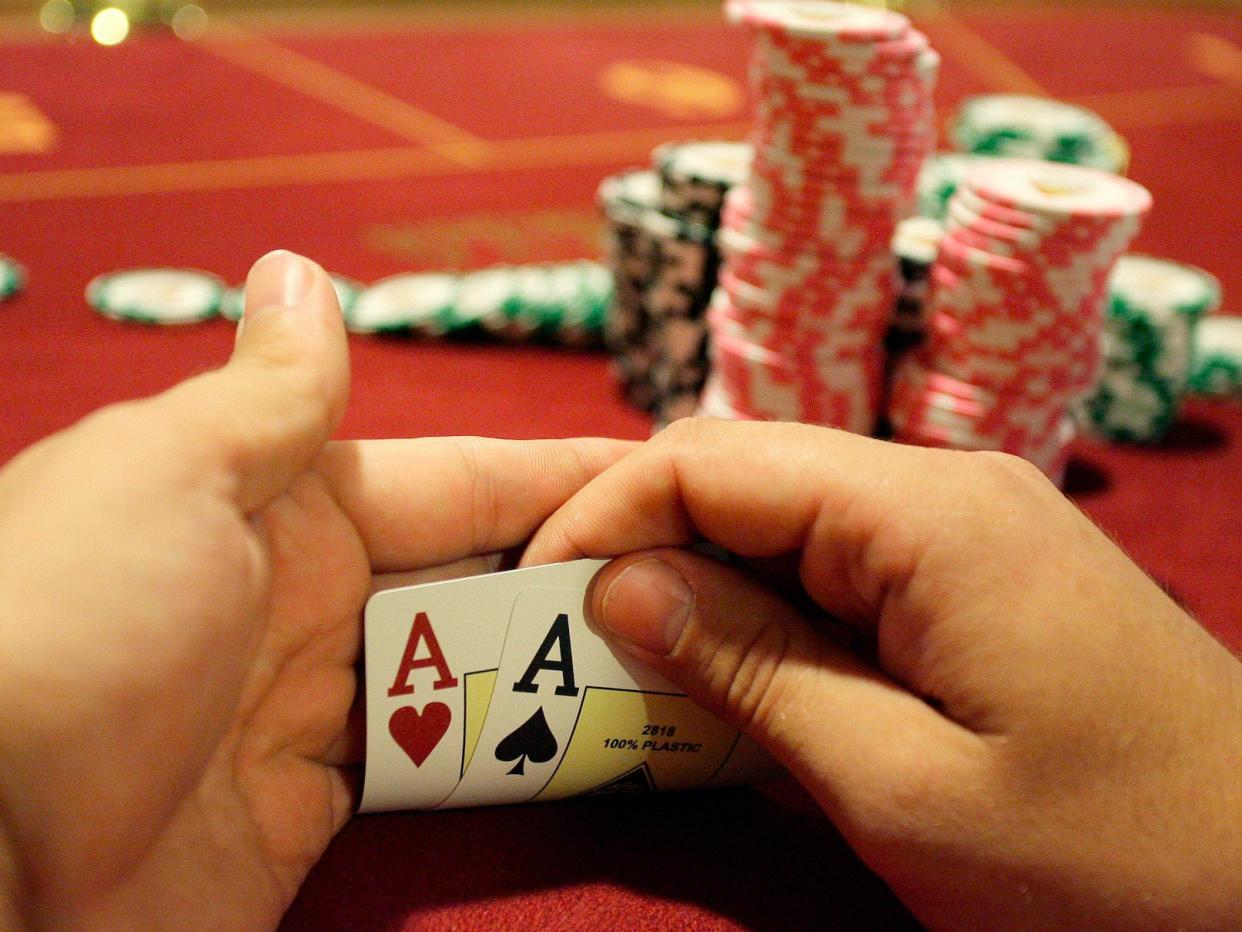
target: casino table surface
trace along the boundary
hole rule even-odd
[[[86,308],[82,288],[97,273],[134,266],[193,266],[239,282],[253,259],[275,247],[292,248],[362,282],[405,271],[596,256],[595,187],[604,175],[644,161],[663,140],[744,136],[746,36],[724,24],[715,3],[638,5],[410,5],[371,10],[223,12],[200,42],[144,31],[115,48],[39,35],[15,15],[0,16],[0,249],[29,267],[29,288],[0,307],[0,461],[103,404],[158,390],[225,359],[233,331],[224,321],[163,329],[108,321]],[[900,928],[915,925],[881,883],[864,869],[797,787],[788,781],[761,788],[442,813],[359,816],[338,837],[287,915],[289,929],[540,928]],[[937,101],[945,116],[968,93],[1045,93],[1091,106],[1123,132],[1133,148],[1131,175],[1152,189],[1156,204],[1136,248],[1208,268],[1224,282],[1227,309],[1241,307],[1242,18],[1226,6],[921,4],[909,10],[945,58]],[[619,399],[602,354],[534,346],[353,337],[353,401],[339,435],[358,438],[467,434],[520,438],[596,435],[643,438],[651,424]],[[1068,483],[1074,499],[1221,639],[1241,649],[1242,405],[1196,402],[1165,444],[1145,449],[1078,441]]]

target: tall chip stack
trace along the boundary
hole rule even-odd
[[[1117,260],[1135,236],[1152,202],[1149,192],[1132,181],[1089,168],[1023,159],[994,159],[975,166],[950,203],[946,229],[932,273],[932,291],[927,310],[928,337],[921,349],[901,362],[894,380],[889,416],[898,441],[968,450],[999,450],[1022,456],[1059,481],[1075,429],[1068,409],[1094,384],[1100,364],[1100,342],[1109,277]]]
[[[720,141],[693,141],[667,144],[656,149],[651,160],[660,178],[660,211],[648,214],[648,228],[657,246],[658,262],[646,299],[655,354],[651,378],[657,399],[656,429],[696,412],[708,369],[707,307],[718,280],[720,261],[716,238],[726,194],[745,178],[751,163],[751,148],[744,143]]]
[[[925,38],[899,13],[842,3],[727,0],[728,19],[750,29],[756,40],[749,78],[757,106],[751,173],[726,199],[719,239],[724,267],[709,313],[713,369],[700,406],[701,413],[729,417],[821,423],[869,435],[875,426],[883,387],[884,341],[896,293],[890,245],[896,224],[911,212],[918,169],[934,144],[932,92],[940,60]]]
[[[647,412],[654,411],[657,399],[651,376],[654,359],[649,333],[649,323],[644,303],[644,294],[654,274],[658,257],[655,244],[646,231],[644,217],[659,206],[660,182],[657,173],[643,170],[606,177],[599,187],[598,199],[604,218],[604,255],[615,281],[614,299],[604,327],[605,343],[611,355],[614,375],[620,384],[624,397],[633,405]]]
[[[750,164],[750,146],[730,141],[689,141],[661,145],[652,155],[653,170],[630,172],[604,179],[598,197],[606,220],[605,252],[616,281],[616,294],[606,330],[606,341],[613,357],[614,370],[629,401],[653,415],[658,427],[694,413],[707,372],[707,338],[705,311],[718,277],[719,256],[715,240],[726,192],[744,177]]]

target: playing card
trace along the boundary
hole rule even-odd
[[[586,587],[604,561],[582,560],[573,562],[382,591],[368,600],[364,622],[365,698],[367,724],[365,777],[360,811],[430,808],[445,800],[460,780],[472,749],[482,731],[515,601],[522,591],[541,584],[562,587],[576,593],[579,614]]]
[[[716,783],[739,742],[738,733],[702,709],[655,672],[610,647],[585,621],[582,589],[524,589],[515,602],[488,714],[461,781],[442,808],[556,799],[585,793],[654,789],[679,789]],[[730,769],[728,783],[773,770],[766,756],[756,768],[747,743],[744,766]]]

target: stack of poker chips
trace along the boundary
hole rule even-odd
[[[1027,158],[1082,165],[1114,173],[1125,173],[1130,154],[1125,140],[1097,114],[1077,106],[1045,98],[1004,94],[981,95],[967,99],[954,116],[949,130],[951,141],[961,151],[942,151],[931,154],[922,167],[918,181],[918,214],[944,220],[950,199],[973,166],[981,160],[994,157]]]
[[[611,355],[613,371],[625,397],[631,404],[647,412],[654,411],[657,399],[651,378],[654,350],[649,335],[649,322],[644,303],[645,292],[653,277],[658,255],[656,245],[647,232],[644,219],[649,212],[659,209],[660,181],[656,172],[640,170],[607,177],[600,185],[597,198],[605,220],[603,246],[606,265],[612,270],[615,288],[613,302],[605,323],[604,342]]]
[[[750,146],[737,142],[695,141],[666,144],[655,150],[652,157],[654,170],[631,172],[605,179],[598,194],[606,221],[605,252],[617,282],[616,296],[606,333],[614,369],[628,400],[652,414],[658,427],[695,412],[707,371],[707,332],[704,314],[718,277],[719,255],[715,239],[726,194],[746,173],[750,160]]]
[[[1081,167],[1026,160],[994,159],[976,166],[951,202],[946,228],[932,272],[932,291],[927,310],[927,340],[919,350],[902,361],[894,378],[889,414],[896,439],[921,445],[973,450],[999,450],[1025,457],[1059,482],[1075,429],[1068,410],[1094,384],[1099,368],[1104,303],[1112,268],[1138,231],[1152,200],[1145,188],[1117,176]]]
[[[1242,317],[1220,315],[1209,317],[1199,324],[1195,336],[1189,387],[1191,393],[1203,396],[1222,398],[1242,396]]]
[[[932,92],[940,59],[903,15],[842,3],[729,0],[726,15],[752,30],[756,44],[749,77],[757,103],[751,175],[726,198],[719,241],[725,266],[709,312],[713,366],[700,411],[719,416],[828,424],[864,434],[871,434],[878,416],[884,376],[884,342],[896,293],[890,246],[896,223],[911,212],[918,169],[934,143]]]
[[[1086,432],[1106,440],[1139,443],[1158,443],[1175,422],[1189,383],[1196,332],[1200,319],[1218,309],[1222,292],[1216,278],[1197,268],[1147,256],[1129,255],[1120,258],[1110,279],[1106,321],[1102,339],[1103,367],[1096,387],[1077,409],[1079,422]]]
[[[1047,98],[1008,94],[990,94],[968,98],[958,110],[949,132],[954,145],[963,152],[982,155],[1045,160],[1080,165],[1114,173],[1124,173],[1129,159],[1129,150],[1124,140],[1109,124],[1090,110]]]
[[[885,344],[890,368],[903,355],[923,342],[925,335],[924,311],[930,288],[930,274],[945,232],[944,224],[928,217],[911,217],[898,224],[892,240],[891,249],[897,265],[899,288]]]
[[[705,313],[719,277],[720,255],[715,241],[727,193],[745,178],[751,163],[752,149],[744,143],[707,141],[669,144],[656,149],[651,159],[661,178],[660,212],[649,214],[649,228],[658,246],[659,263],[646,299],[656,351],[652,379],[659,401],[657,428],[695,413],[708,372],[708,332]],[[708,239],[700,245],[699,231],[706,232]]]

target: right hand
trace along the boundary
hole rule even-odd
[[[628,554],[601,570],[588,597],[588,611],[610,637],[772,751],[807,788],[861,856],[926,924],[935,927],[1239,928],[1242,913],[1242,667],[1033,468],[1009,456],[916,449],[801,425],[682,421],[596,478],[552,516],[528,547],[524,563]],[[821,610],[852,625],[878,648],[870,661],[827,636]],[[755,562],[746,573],[679,549],[700,536]],[[778,595],[765,568],[793,559],[799,585],[793,601]]]

